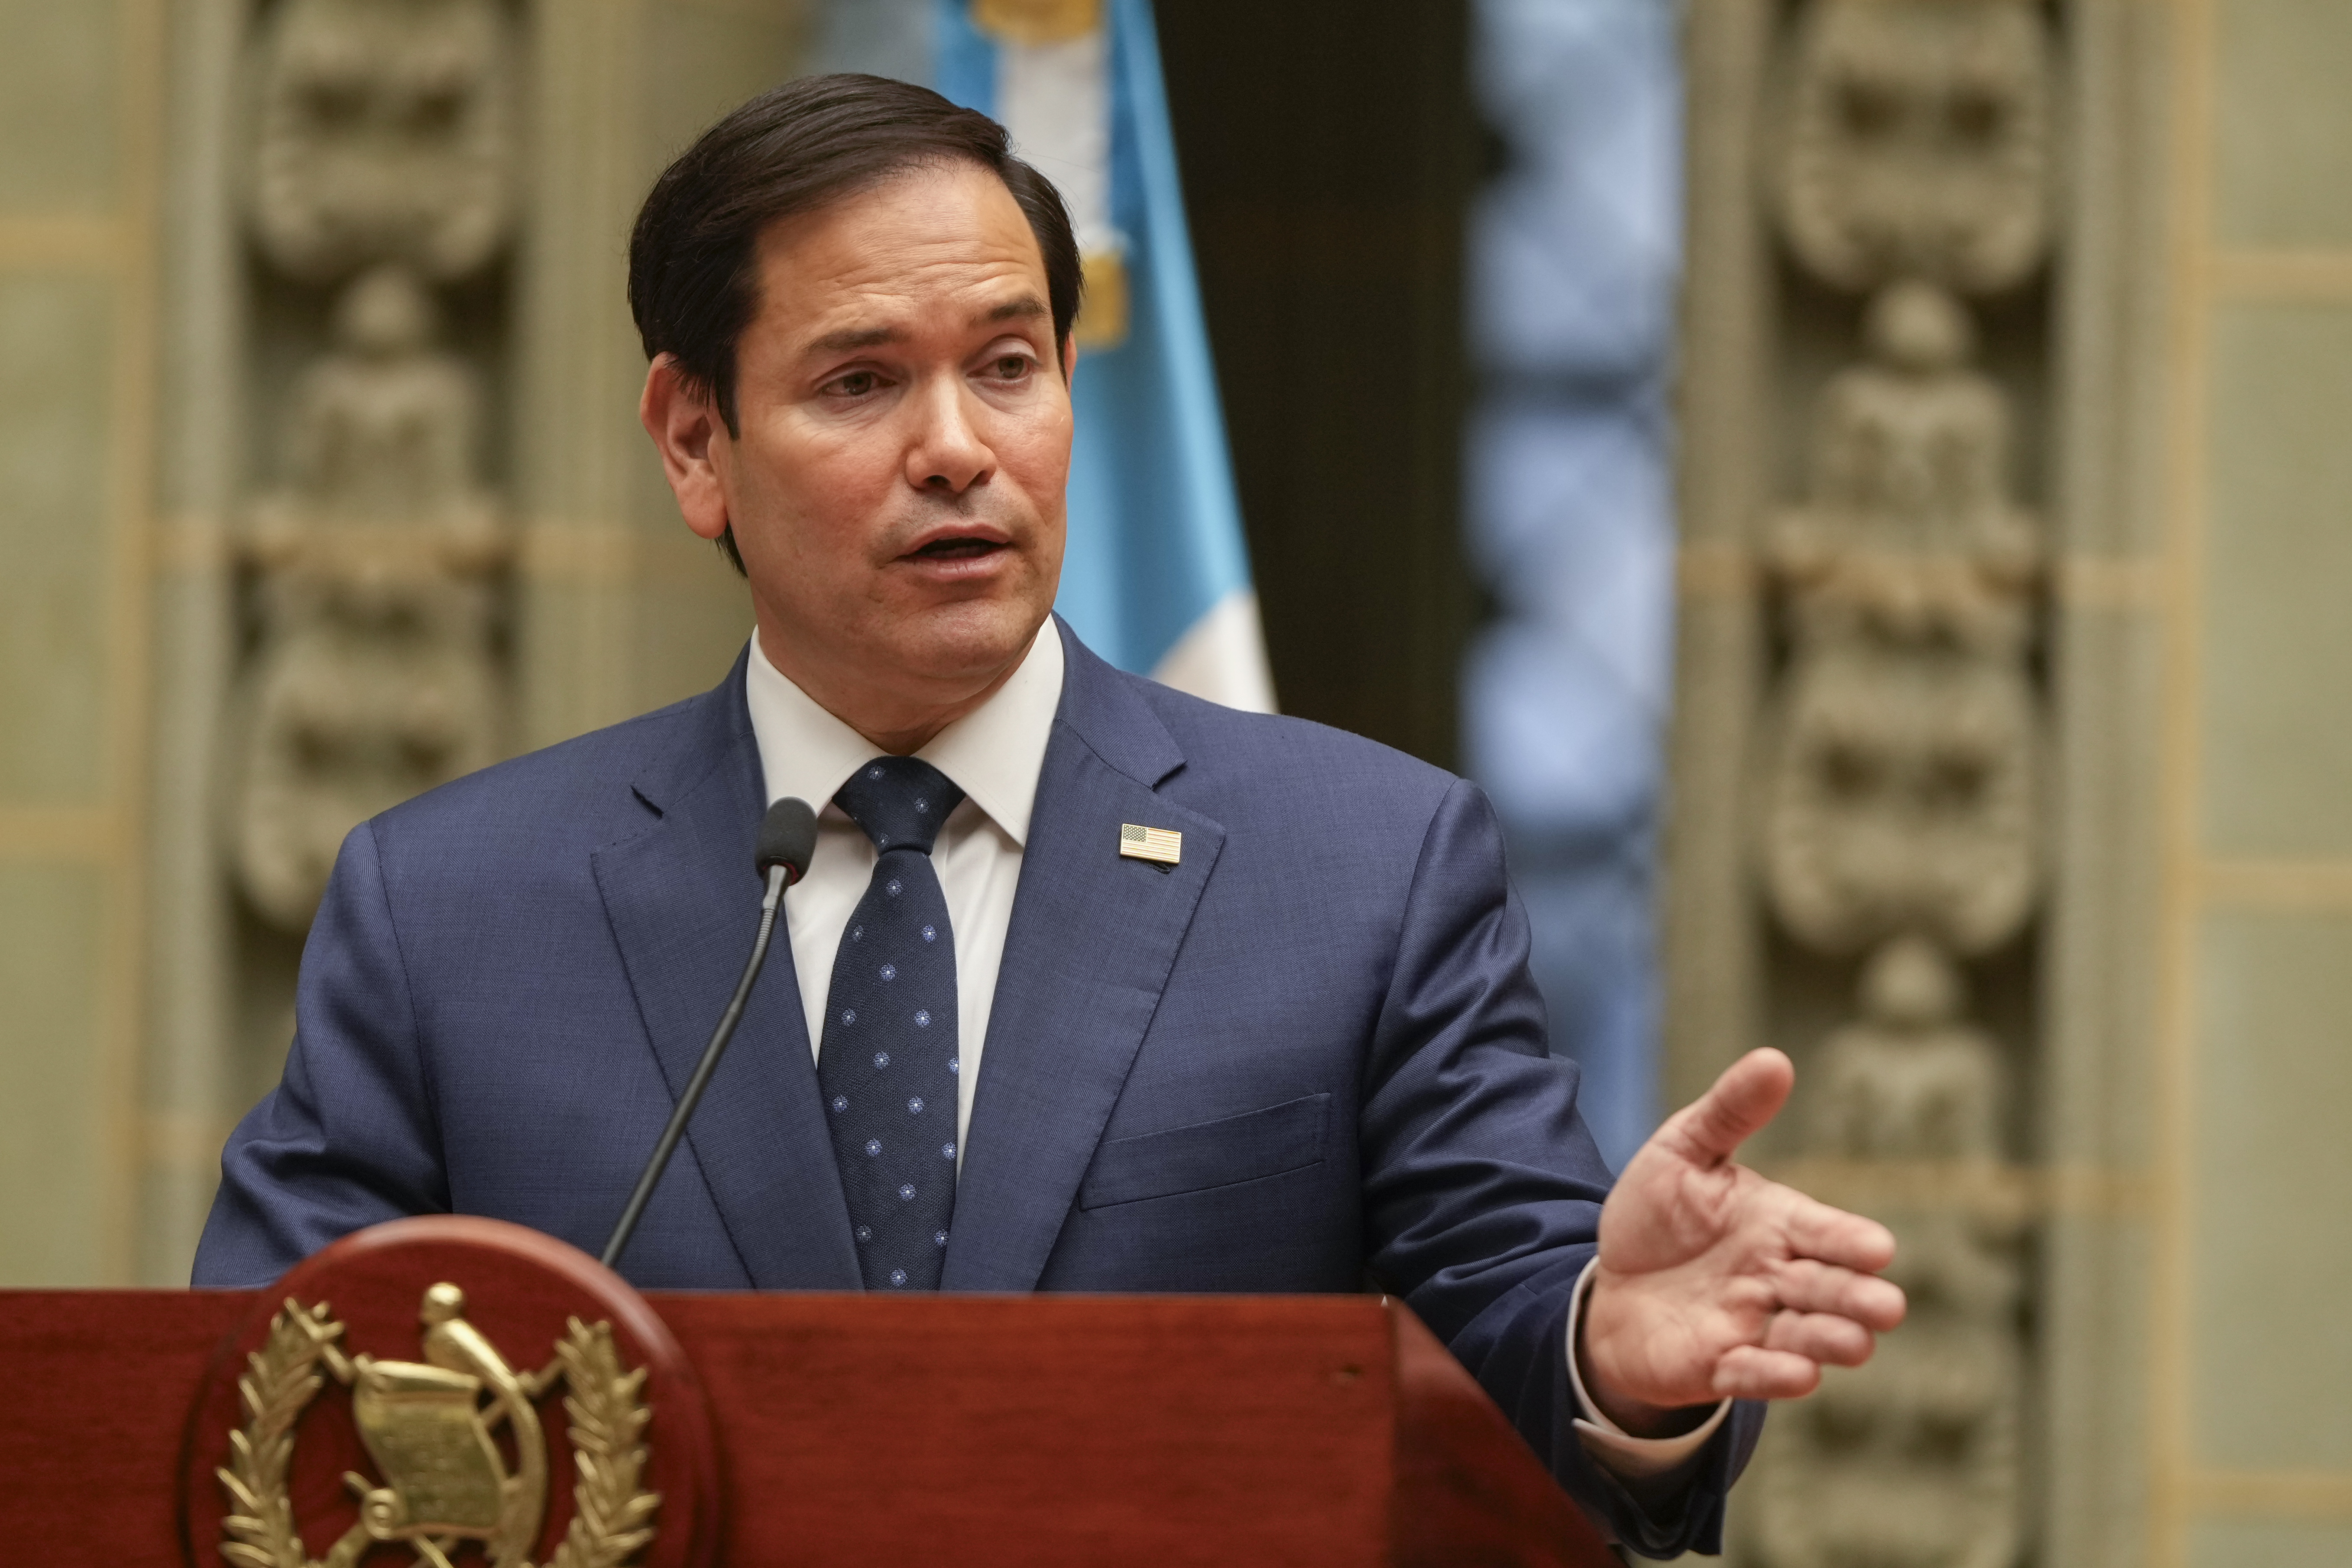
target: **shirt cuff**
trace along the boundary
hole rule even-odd
[[[1726,1420],[1734,1402],[1726,1398],[1702,1425],[1689,1432],[1667,1437],[1643,1438],[1627,1433],[1602,1412],[1585,1389],[1576,1352],[1581,1316],[1598,1263],[1595,1258],[1580,1275],[1573,1289],[1567,1324],[1566,1349],[1571,1389],[1580,1413],[1572,1423],[1583,1448],[1594,1461],[1623,1482],[1658,1481],[1690,1463]]]

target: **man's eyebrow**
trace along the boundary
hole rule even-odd
[[[843,329],[821,336],[810,342],[803,350],[803,357],[814,357],[873,347],[898,341],[904,334],[893,328],[877,327],[859,329]]]
[[[840,329],[810,341],[803,350],[803,357],[817,357],[877,346],[903,340],[905,334],[898,329],[886,327]],[[1027,294],[999,305],[972,319],[976,324],[1034,319],[1051,314],[1047,306],[1034,294]]]
[[[1050,314],[1048,307],[1034,294],[1025,294],[1016,299],[999,305],[975,319],[975,323],[1034,319]]]

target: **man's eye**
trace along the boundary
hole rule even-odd
[[[1001,379],[1010,381],[1021,379],[1029,374],[1033,363],[1027,355],[1001,355],[994,363],[994,370]]]
[[[861,396],[874,390],[877,381],[875,374],[869,371],[858,371],[838,377],[831,384],[832,391],[845,396]]]

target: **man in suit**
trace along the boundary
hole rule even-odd
[[[700,698],[461,780],[365,823],[347,841],[307,948],[286,1078],[231,1137],[196,1282],[257,1286],[343,1232],[405,1214],[453,1211],[505,1216],[594,1249],[611,1226],[733,982],[758,911],[754,831],[770,799],[827,801],[807,879],[786,899],[787,934],[622,1266],[648,1288],[1396,1291],[1446,1341],[1592,1514],[1644,1553],[1716,1549],[1724,1494],[1757,1433],[1759,1399],[1808,1391],[1823,1363],[1855,1364],[1902,1315],[1885,1230],[1759,1178],[1730,1157],[1788,1093],[1786,1058],[1759,1051],[1661,1130],[1614,1188],[1577,1114],[1575,1069],[1551,1056],[1492,813],[1473,785],[1350,735],[1203,703],[1108,668],[1049,616],[1062,553],[1078,257],[1060,200],[987,120],[903,83],[831,77],[787,84],[718,124],[656,184],[632,240],[631,300],[652,363],[641,408],[686,521],[746,572],[757,633],[722,685]]]

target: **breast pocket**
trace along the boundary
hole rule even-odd
[[[1077,1205],[1084,1210],[1211,1189],[1276,1175],[1319,1163],[1324,1157],[1329,1093],[1318,1093],[1244,1114],[1152,1133],[1110,1141],[1100,1146],[1081,1187]]]

